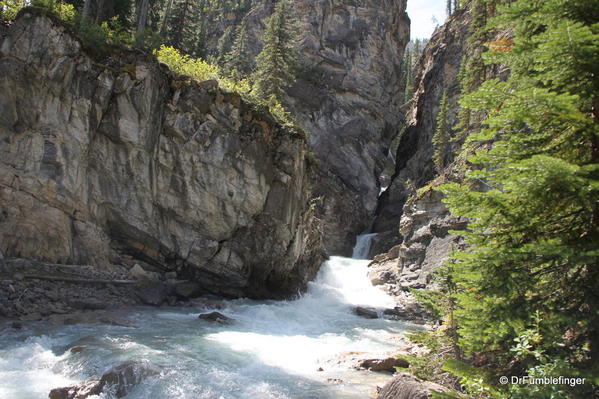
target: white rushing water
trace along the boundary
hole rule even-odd
[[[341,361],[350,351],[384,355],[394,351],[394,342],[406,328],[415,328],[399,322],[382,319],[365,319],[355,315],[352,310],[357,304],[381,309],[394,306],[394,299],[372,286],[367,278],[367,260],[332,257],[323,267],[305,295],[294,301],[264,301],[238,300],[224,301],[224,308],[218,311],[236,320],[228,326],[208,323],[197,318],[200,311],[193,308],[136,308],[126,317],[137,327],[125,327],[97,324],[55,327],[33,325],[19,331],[0,325],[0,399],[47,399],[50,389],[78,382],[127,360],[147,360],[161,368],[161,374],[145,381],[126,397],[132,399],[165,398],[192,399],[255,399],[366,398],[372,393],[378,377],[375,373],[352,371]],[[359,237],[357,254],[367,254],[370,237]],[[68,348],[76,345],[84,348],[79,353],[71,353]]]
[[[369,258],[369,254],[373,238],[379,234],[377,233],[366,233],[368,234],[363,234],[357,237],[356,241],[356,245],[354,246],[353,250],[352,259],[360,259],[364,260]]]

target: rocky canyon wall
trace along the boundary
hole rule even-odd
[[[409,41],[410,21],[406,13],[406,0],[299,0],[290,2],[293,17],[297,22],[297,36],[300,68],[297,81],[288,90],[287,103],[298,122],[309,134],[309,149],[316,161],[319,176],[316,193],[323,198],[322,208],[326,246],[330,253],[349,255],[356,235],[367,228],[375,213],[380,187],[379,177],[389,161],[389,146],[404,118],[400,105],[400,95],[403,91],[400,72],[404,51]],[[273,1],[264,1],[255,6],[245,17],[249,44],[255,56],[262,48],[261,39],[266,18],[274,11]]]
[[[410,287],[421,288],[427,285],[430,273],[446,260],[450,250],[461,248],[464,244],[460,237],[450,234],[449,230],[459,230],[466,227],[468,221],[452,216],[443,203],[443,195],[431,188],[441,181],[433,161],[434,147],[432,141],[436,128],[436,122],[442,96],[446,93],[450,109],[446,119],[451,129],[457,124],[458,101],[460,93],[458,77],[462,60],[467,51],[471,15],[468,10],[454,12],[445,24],[437,29],[425,49],[417,67],[416,80],[416,89],[409,114],[407,127],[401,136],[396,157],[397,163],[390,187],[381,197],[373,230],[379,234],[373,241],[372,255],[383,254],[376,257],[370,271],[371,279],[378,284],[391,283],[403,289]],[[456,153],[461,146],[455,136],[453,146],[447,150]],[[431,189],[422,189],[430,183]]]
[[[197,281],[205,292],[231,296],[287,297],[296,293],[314,276],[323,258],[322,236],[311,182],[316,179],[305,159],[309,149],[301,132],[281,127],[271,116],[243,102],[239,96],[221,91],[213,82],[193,83],[172,74],[150,56],[120,49],[104,60],[92,57],[83,51],[81,43],[53,18],[28,10],[1,34],[0,52],[0,248],[5,257],[21,257],[56,263],[87,264],[109,269],[111,264],[130,265],[137,262],[161,272],[175,271],[181,277]]]

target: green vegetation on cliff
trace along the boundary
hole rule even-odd
[[[599,382],[599,181],[599,2],[593,0],[493,1],[477,0],[472,12],[475,18],[473,41],[482,42],[491,31],[497,39],[484,44],[489,50],[477,57],[484,65],[471,58],[462,78],[464,93],[462,107],[481,117],[481,127],[468,137],[464,150],[467,168],[465,181],[443,186],[452,215],[472,218],[468,232],[462,232],[470,245],[468,250],[456,252],[442,273],[455,285],[450,292],[452,306],[441,306],[446,313],[450,312],[457,331],[457,345],[444,367],[459,377],[468,395],[479,398],[592,398],[595,384]],[[500,384],[500,376],[559,377],[578,377],[587,379],[584,385],[552,384]],[[488,80],[485,70],[499,65],[509,68],[509,78]],[[498,2],[497,17],[488,18]]]

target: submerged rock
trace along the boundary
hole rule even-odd
[[[377,312],[375,309],[371,308],[363,307],[359,306],[354,309],[354,313],[359,316],[366,318],[372,319],[376,319],[379,317]]]
[[[105,392],[109,392],[118,398],[126,396],[132,389],[148,377],[158,375],[161,371],[156,367],[146,362],[134,361],[128,361],[108,370],[100,376],[92,378],[74,386],[58,388],[52,389],[49,395],[49,399],[84,399],[93,395],[98,395]]]
[[[200,314],[198,318],[206,321],[215,322],[221,324],[226,324],[228,325],[233,323],[234,319],[228,317],[218,312],[214,311],[214,312],[204,314]]]
[[[408,373],[399,373],[394,379],[383,387],[378,394],[377,399],[427,399],[431,398],[434,392],[446,393],[450,390],[438,384],[424,381]]]

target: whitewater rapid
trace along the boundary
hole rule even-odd
[[[384,356],[394,352],[396,339],[413,326],[396,321],[360,318],[352,310],[357,306],[368,306],[381,310],[395,306],[394,299],[371,285],[367,277],[368,260],[333,257],[323,265],[316,279],[300,299],[293,301],[254,301],[245,299],[224,301],[218,311],[235,320],[232,325],[212,324],[198,319],[199,308],[133,308],[125,317],[137,327],[126,327],[98,324],[53,327],[39,323],[17,330],[0,325],[0,399],[47,399],[50,389],[80,382],[126,360],[147,360],[161,368],[160,375],[146,380],[126,397],[132,399],[165,398],[196,399],[254,399],[365,398],[372,394],[374,386],[384,378],[374,373],[351,370],[342,360],[349,355],[359,353]],[[367,257],[369,243],[372,237],[361,236],[356,246],[355,257]],[[67,350],[73,346],[82,347],[77,354]]]

